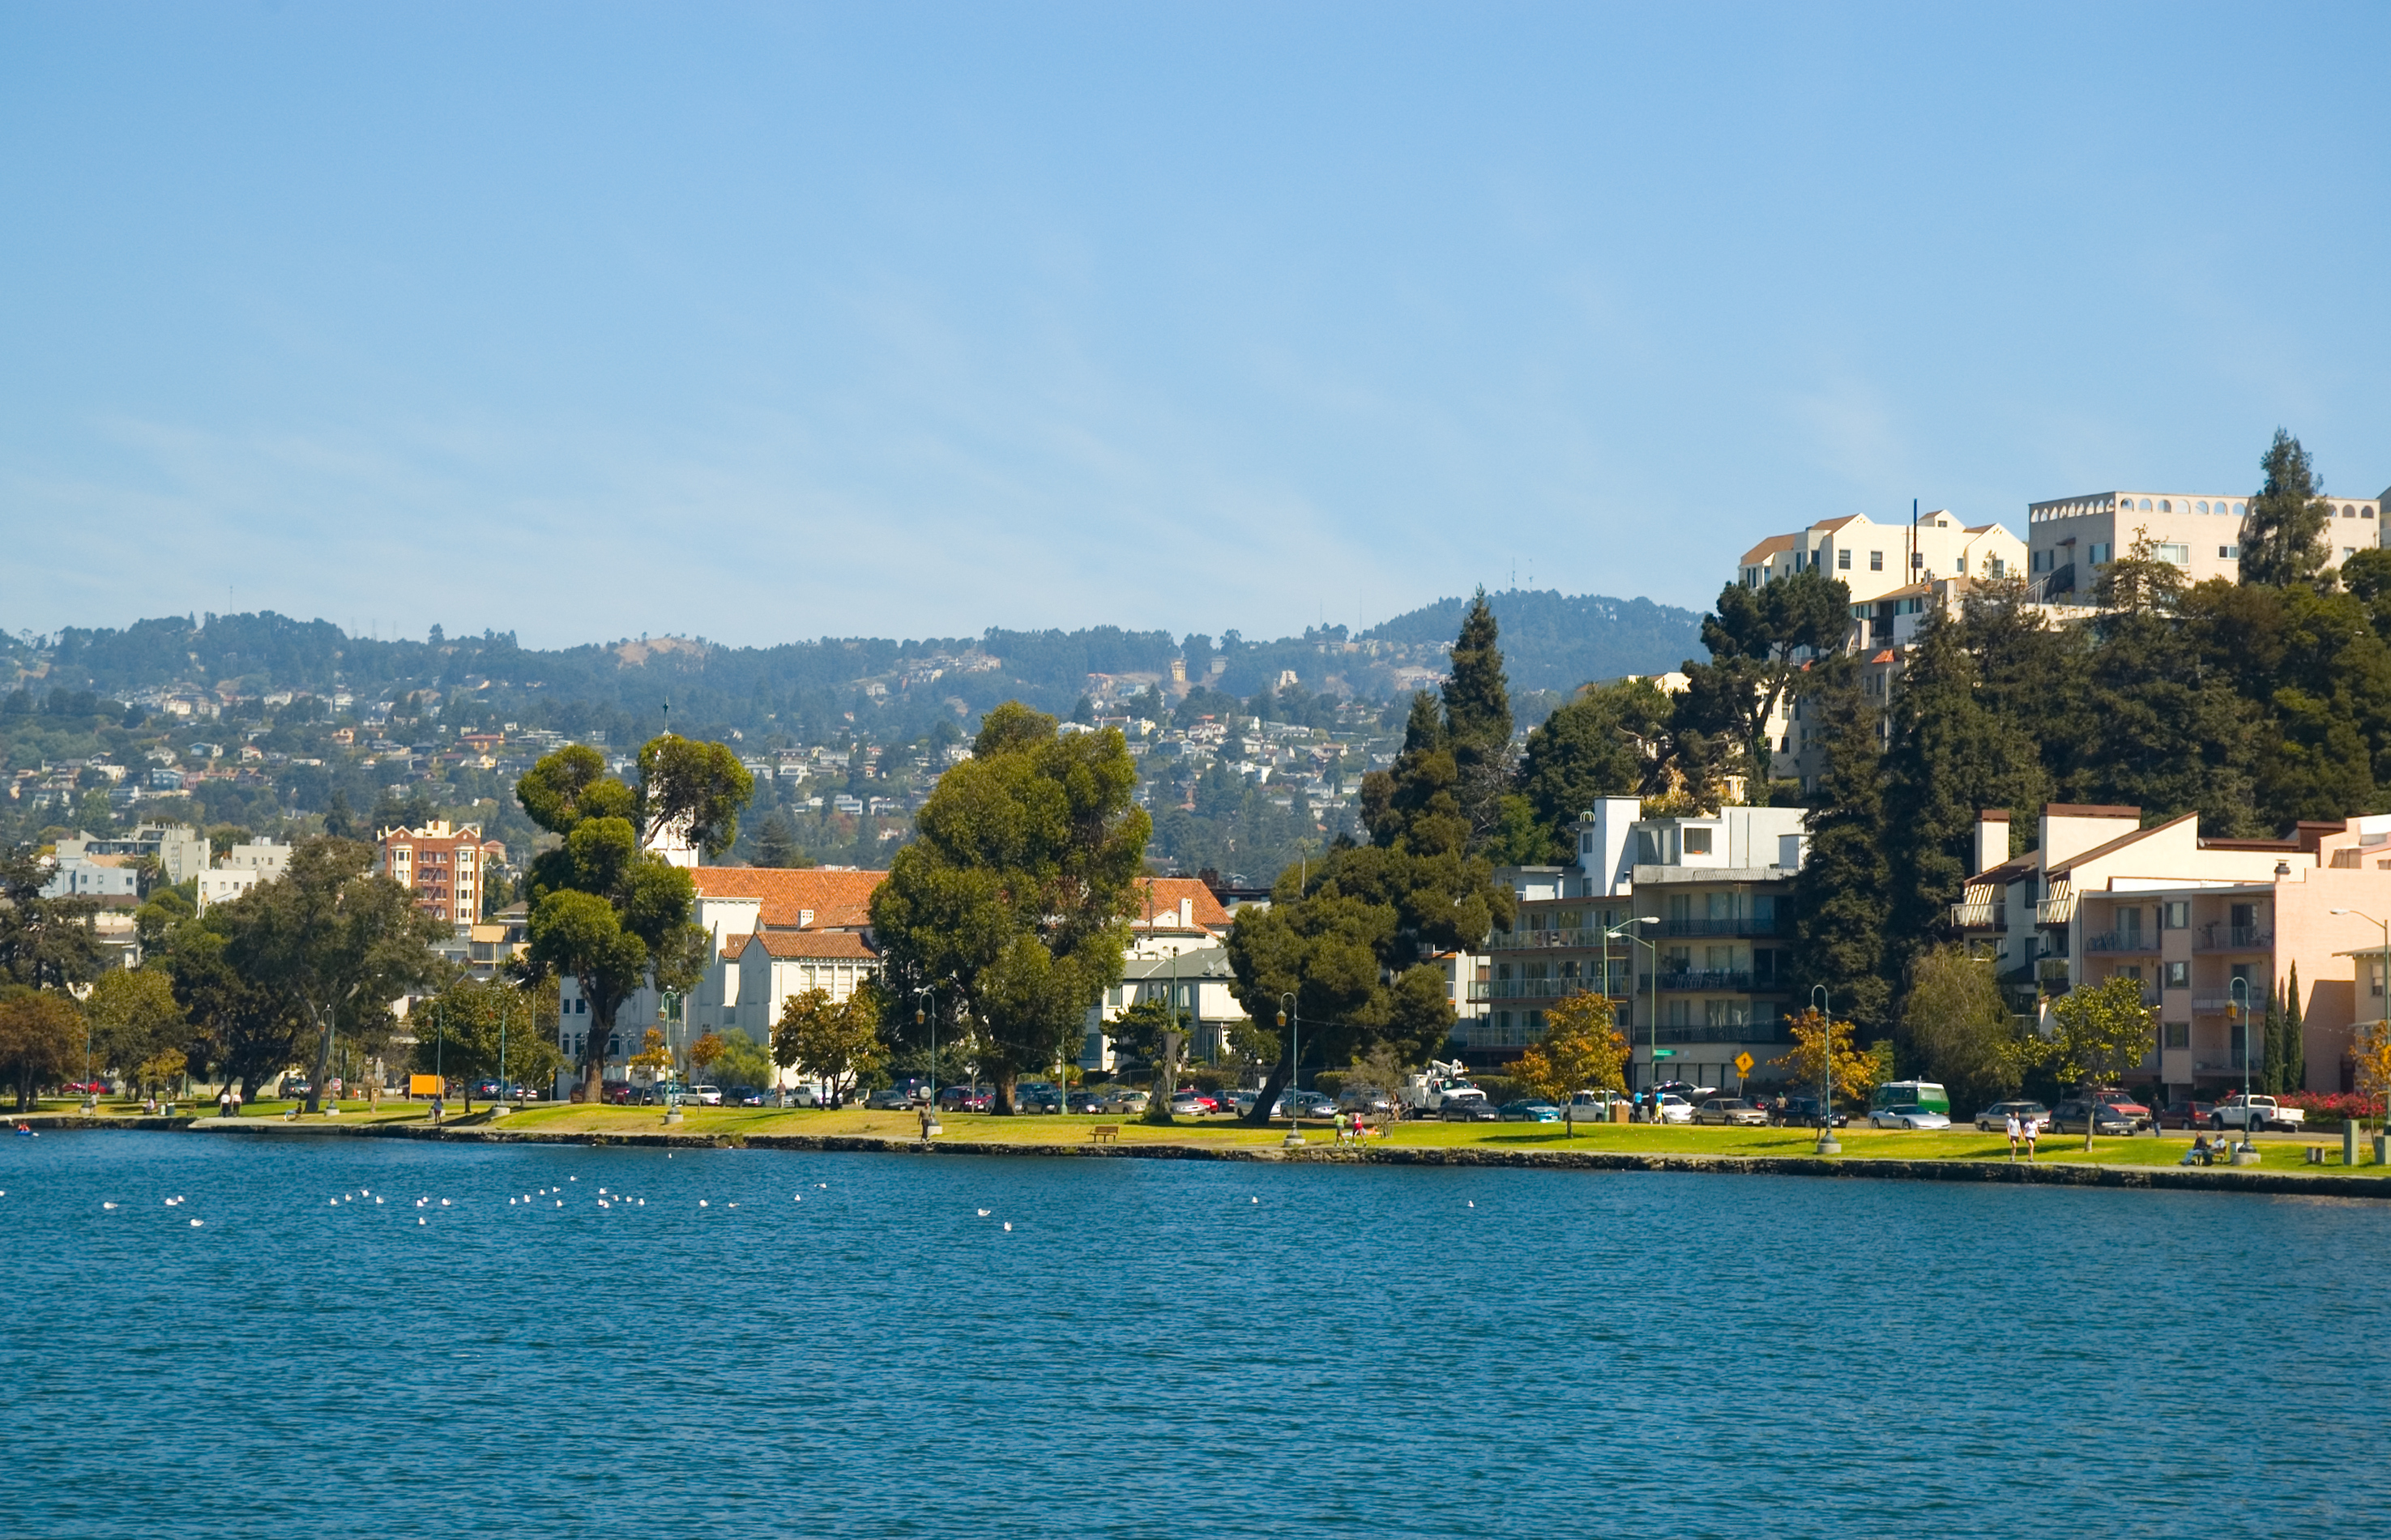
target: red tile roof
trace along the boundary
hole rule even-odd
[[[866,945],[860,934],[848,930],[817,931],[770,930],[756,932],[746,938],[748,947],[760,947],[769,957],[784,959],[858,960],[877,961],[878,953]]]
[[[1225,930],[1233,919],[1209,888],[1200,879],[1181,877],[1147,877],[1140,879],[1141,891],[1134,898],[1131,922],[1133,928],[1143,929],[1147,927],[1149,900],[1155,929],[1174,927],[1182,899],[1192,900],[1191,916],[1196,925],[1206,929]]]
[[[760,899],[758,924],[767,929],[799,929],[805,911],[812,911],[812,920],[803,927],[817,930],[859,929],[869,925],[869,902],[872,893],[888,876],[885,871],[839,871],[745,867],[697,867],[691,874],[701,898]]]

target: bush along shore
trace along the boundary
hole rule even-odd
[[[1326,1128],[1309,1129],[1301,1147],[1284,1146],[1285,1127],[1259,1130],[1221,1121],[1159,1126],[1082,1118],[946,1117],[942,1134],[924,1143],[911,1117],[897,1114],[695,1108],[681,1126],[665,1127],[653,1112],[542,1105],[515,1114],[489,1107],[434,1125],[420,1106],[401,1103],[342,1116],[288,1119],[276,1111],[236,1119],[45,1113],[17,1119],[41,1132],[105,1129],[186,1132],[254,1137],[398,1138],[469,1144],[551,1144],[688,1148],[732,1147],[926,1155],[1219,1160],[1764,1175],[2155,1188],[2391,1199],[2391,1169],[2373,1164],[2366,1147],[2356,1169],[2342,1166],[2340,1142],[2262,1137],[2257,1168],[2181,1166],[2184,1139],[2101,1138],[2087,1157],[2080,1137],[2045,1138],[2034,1162],[2009,1159],[2004,1139],[1959,1130],[1931,1135],[1842,1130],[1840,1157],[1817,1157],[1808,1130],[1603,1127],[1570,1133],[1557,1125],[1407,1123],[1360,1145],[1340,1144]]]

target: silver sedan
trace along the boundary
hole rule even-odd
[[[1946,1130],[1951,1127],[1951,1119],[1944,1114],[1913,1104],[1872,1109],[1869,1115],[1870,1125],[1875,1128],[1918,1131]]]

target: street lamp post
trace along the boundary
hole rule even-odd
[[[1296,995],[1291,991],[1282,993],[1280,1019],[1290,1034],[1289,1076],[1286,1095],[1290,1117],[1290,1128],[1282,1144],[1286,1147],[1298,1147],[1303,1144],[1299,1123],[1299,1021],[1296,1009]]]
[[[2234,1002],[2233,1011],[2241,1029],[2241,1054],[2243,1072],[2242,1145],[2254,1147],[2250,1102],[2250,1063],[2248,1029],[2249,990],[2247,977],[2236,975],[2229,982],[2229,1000]]]
[[[1815,1152],[1821,1156],[1841,1154],[1840,1141],[1834,1137],[1831,1098],[1831,995],[1825,984],[1817,984],[1812,990],[1814,1008],[1820,1010],[1822,1042],[1820,1131]]]
[[[938,1089],[937,1084],[936,1026],[936,1009],[925,1010],[920,1003],[922,996],[929,996],[931,1006],[935,1006],[936,980],[916,987],[917,1005],[916,1014],[917,1025],[926,1025],[928,1036],[929,1066],[929,1096],[933,1112],[937,1109]]]
[[[1632,927],[1641,925],[1643,916],[1632,916],[1619,925],[1604,930],[1606,943],[1605,964],[1608,968],[1608,940],[1615,935],[1632,944],[1645,945],[1649,955],[1652,968],[1648,1041],[1651,1076],[1655,1084],[1659,1077],[1659,1051],[1657,1046],[1659,976],[1657,943],[1632,932]],[[1657,1121],[1659,1112],[1659,1103],[1656,1095],[1653,1110]],[[1630,951],[1631,972],[1634,952]],[[1632,986],[1628,995],[1632,1001]]]

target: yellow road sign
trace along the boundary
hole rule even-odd
[[[1739,1077],[1748,1077],[1755,1062],[1748,1052],[1739,1054],[1733,1063]]]

